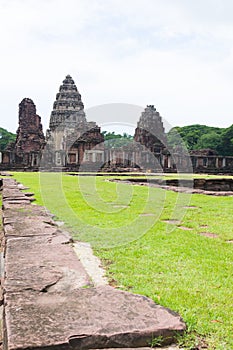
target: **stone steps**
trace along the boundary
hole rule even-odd
[[[3,199],[3,219],[5,239],[3,288],[4,292],[4,333],[3,342],[5,350],[26,350],[67,349],[128,348],[144,348],[151,344],[155,338],[159,337],[164,345],[173,343],[178,333],[182,333],[185,329],[185,325],[180,316],[170,310],[157,305],[150,299],[140,295],[136,295],[106,286],[95,287],[74,251],[71,238],[57,226],[45,208],[31,204],[30,198],[23,195],[14,179],[4,179],[2,195]]]

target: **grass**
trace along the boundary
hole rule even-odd
[[[106,267],[109,280],[117,287],[150,297],[157,303],[177,311],[183,318],[187,325],[188,331],[185,337],[178,339],[179,344],[188,349],[194,348],[194,344],[204,339],[209,349],[224,350],[233,349],[233,338],[232,334],[233,322],[232,294],[233,278],[233,262],[232,253],[233,245],[227,242],[233,239],[232,217],[233,211],[233,197],[217,197],[194,194],[190,195],[141,186],[132,186],[105,181],[108,177],[77,177],[51,173],[14,173],[15,178],[34,191],[38,204],[44,205],[57,216],[58,220],[64,221],[68,229],[72,232],[75,239],[89,241],[94,246],[95,252],[102,260]],[[215,234],[218,238],[210,238],[202,235],[210,233]]]

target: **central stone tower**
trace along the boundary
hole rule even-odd
[[[103,150],[93,151],[91,150],[104,141],[99,128],[95,122],[87,122],[86,116],[84,110],[84,105],[82,101],[81,96],[71,76],[67,75],[59,89],[59,91],[56,95],[56,99],[54,103],[50,118],[49,130],[47,130],[46,139],[47,139],[46,152],[47,155],[46,162],[54,166],[79,166],[83,161],[91,159],[91,161],[102,158]]]
[[[63,128],[68,127],[74,129],[77,124],[81,122],[82,123],[86,123],[86,120],[84,111],[84,106],[81,98],[81,94],[79,93],[73,79],[68,74],[59,89],[59,91],[56,96],[56,100],[53,105],[53,109],[51,113],[50,122],[49,126],[51,131],[53,131],[58,128]]]
[[[81,96],[71,76],[67,75],[56,96],[56,99],[53,105],[53,109],[51,113],[50,120],[49,128],[50,128],[47,132],[47,137],[49,142],[53,144],[54,151],[63,149],[63,143],[65,138],[72,133],[77,129],[87,129],[87,122],[86,117],[84,111],[84,106],[82,101]]]

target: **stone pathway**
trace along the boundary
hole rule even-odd
[[[74,243],[74,249],[78,257],[86,271],[90,277],[95,287],[101,286],[108,285],[108,282],[106,277],[105,276],[105,272],[103,268],[101,266],[101,261],[95,256],[94,255],[91,247],[89,243],[77,242],[78,243]]]
[[[185,325],[179,315],[156,304],[148,298],[115,289],[107,285],[99,266],[99,261],[90,257],[91,252],[88,246],[83,244],[75,244],[75,248],[79,255],[79,260],[74,250],[71,238],[57,226],[45,208],[31,204],[31,197],[21,192],[16,182],[12,179],[4,179],[2,195],[3,201],[3,220],[6,245],[4,252],[4,278],[2,282],[4,291],[4,320],[5,328],[3,341],[5,350],[48,349],[77,349],[82,350],[96,348],[146,348],[154,338],[162,336],[164,345],[173,343],[177,333],[182,333],[185,329]]]

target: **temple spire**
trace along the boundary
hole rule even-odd
[[[53,105],[53,109],[51,113],[49,126],[52,131],[59,126],[67,124],[66,122],[68,121],[72,122],[72,127],[76,123],[81,122],[85,123],[86,121],[84,110],[84,105],[82,101],[81,96],[74,81],[70,75],[67,75],[63,81],[56,96],[56,99]],[[74,114],[77,116],[73,118]]]

